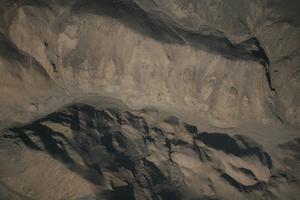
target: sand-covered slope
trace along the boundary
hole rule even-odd
[[[37,84],[33,86],[24,81],[19,83],[24,87],[33,87],[34,97],[25,96],[26,100],[11,104],[10,99],[15,99],[14,94],[3,95],[1,106],[13,110],[18,109],[20,118],[32,108],[32,104],[37,105],[34,112],[42,113],[46,110],[44,96],[47,105],[58,104],[63,101],[54,99],[56,92],[46,95],[39,94],[43,89],[34,88],[39,87],[64,91],[65,95],[59,93],[59,97],[80,94],[95,93],[120,99],[132,107],[152,106],[196,114],[203,118],[209,118],[210,122],[219,127],[236,127],[243,121],[253,121],[266,124],[283,122],[294,125],[299,125],[299,75],[298,71],[299,23],[294,8],[298,6],[297,1],[282,6],[279,1],[254,1],[246,3],[231,1],[123,1],[116,0],[112,1],[16,1],[2,0],[0,9],[1,13],[1,64],[1,79],[6,79],[1,84],[0,90],[18,91],[16,76],[23,73],[26,68],[38,66],[38,71],[44,71],[36,75],[23,74],[40,80],[28,80]],[[7,44],[14,47],[9,54],[17,54],[21,52],[23,57],[13,58],[5,56]],[[8,72],[7,68],[13,68],[14,73]],[[18,59],[28,59],[22,62]]]

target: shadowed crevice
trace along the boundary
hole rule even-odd
[[[220,133],[203,133],[196,136],[196,138],[201,140],[202,141],[208,146],[218,150],[221,150],[227,153],[232,154],[238,157],[250,156],[254,156],[258,157],[260,161],[270,169],[272,166],[272,161],[270,156],[265,152],[263,150],[261,147],[255,144],[246,143],[246,140],[241,140],[241,136],[237,136],[237,138],[230,137],[229,135]],[[237,143],[240,141],[244,143],[245,147],[243,147]]]

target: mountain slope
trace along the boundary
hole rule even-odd
[[[259,123],[269,124],[281,122],[297,127],[299,110],[298,99],[299,89],[297,67],[299,37],[299,29],[295,14],[283,11],[275,18],[279,4],[266,1],[237,4],[229,0],[223,3],[215,1],[192,1],[185,2],[177,0],[168,2],[160,1],[77,1],[73,0],[63,1],[16,1],[2,0],[1,9],[1,31],[5,38],[17,48],[38,62],[40,67],[48,74],[55,86],[64,91],[63,99],[75,96],[79,94],[95,93],[120,99],[132,107],[154,106],[166,109],[197,114],[202,118],[209,118],[209,122],[219,127],[238,127],[243,122],[253,121]],[[19,110],[26,113],[31,103],[38,104],[44,100],[18,105]],[[50,99],[46,103],[63,105],[66,101]],[[2,87],[14,88],[13,83],[2,83]],[[45,109],[37,109],[35,115],[45,113]],[[280,32],[281,37],[273,36],[270,31]],[[41,82],[39,85],[53,89]],[[293,2],[297,8],[299,3]],[[291,36],[285,35],[290,31]]]
[[[273,156],[273,152],[266,152],[262,146],[247,136],[221,133],[203,132],[195,126],[183,122],[176,117],[165,115],[159,111],[148,109],[133,111],[112,107],[99,110],[87,104],[78,103],[69,106],[24,126],[11,128],[4,133],[1,138],[1,163],[6,163],[1,166],[1,182],[7,189],[4,193],[12,191],[16,195],[21,195],[29,199],[154,199],[269,199],[292,199],[297,196],[298,190],[299,173],[294,172],[300,165],[290,165],[291,169],[285,168],[284,158]],[[299,163],[299,152],[295,149],[299,148],[298,139],[278,146],[283,153],[288,145],[294,145],[287,150],[294,151],[295,157],[290,157],[290,162]]]

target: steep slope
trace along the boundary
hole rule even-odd
[[[98,110],[89,105],[76,103],[31,123],[20,127],[15,127],[8,130],[1,136],[0,144],[1,150],[1,168],[0,172],[2,196],[11,193],[19,198],[30,199],[142,199],[290,199],[296,199],[299,194],[298,188],[299,184],[299,138],[285,144],[273,144],[283,152],[290,149],[294,157],[289,156],[290,168],[285,167],[287,153],[282,157],[275,156],[274,152],[266,152],[263,146],[246,136],[221,133],[212,133],[202,132],[195,126],[183,122],[176,117],[165,115],[160,111],[149,109],[131,111],[125,108],[121,109],[116,106]]]
[[[124,199],[139,200],[252,199],[298,199],[300,185],[299,136],[300,118],[300,19],[299,14],[300,4],[299,0],[255,0],[249,1],[221,0],[0,0],[0,200],[59,200],[63,199],[80,200]]]
[[[60,99],[59,95],[63,94],[62,90],[55,84],[41,65],[31,56],[19,49],[7,38],[2,34],[0,34],[0,91],[1,95],[0,100],[0,106],[1,114],[0,127],[2,128],[8,125],[13,121],[21,121],[29,117],[38,110],[45,113],[45,107],[49,106],[53,103]],[[45,105],[49,102],[50,105]]]
[[[286,18],[286,12],[274,19],[270,17],[278,8],[278,4],[266,1],[237,4],[233,1],[220,2],[214,1],[142,1],[46,1],[5,1],[1,5],[1,32],[19,49],[34,58],[47,73],[54,83],[65,91],[67,97],[71,97],[77,94],[96,93],[121,99],[130,106],[136,108],[151,105],[166,109],[192,113],[202,118],[209,118],[209,122],[219,127],[237,127],[242,122],[252,121],[268,124],[280,120],[289,124],[298,125],[299,89],[296,61],[291,62],[282,72],[278,72],[279,65],[275,65],[278,54],[288,56],[283,50],[276,50],[271,45],[284,39],[273,36],[269,38],[270,30],[284,30],[281,24],[272,29],[267,24]],[[288,18],[286,31],[292,31],[290,38],[280,49],[297,49],[299,31],[298,24],[293,25],[296,16],[292,15]],[[293,59],[298,59],[296,53]],[[273,71],[281,76],[274,75]]]

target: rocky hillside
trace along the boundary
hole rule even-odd
[[[299,196],[300,166],[299,160],[300,140],[300,0],[254,0],[248,1],[222,0],[0,0],[0,200],[48,200],[150,199],[156,200],[235,199],[295,199]]]
[[[174,0],[170,1],[138,0],[133,1],[117,0],[84,0],[46,1],[42,0],[26,1],[1,0],[0,8],[1,20],[0,24],[1,38],[1,94],[1,111],[8,113],[12,121],[23,121],[39,113],[46,113],[47,109],[62,103],[64,98],[74,97],[79,94],[95,93],[120,99],[132,107],[139,108],[150,105],[180,112],[189,112],[204,118],[209,118],[209,122],[219,127],[236,127],[245,121],[253,121],[266,124],[275,123],[282,123],[299,126],[299,51],[300,39],[298,10],[300,2],[291,0],[286,5],[278,1],[270,0],[245,2],[227,1],[189,1]],[[2,121],[8,120],[7,115]]]
[[[159,111],[152,109],[146,109],[133,111],[112,107],[98,110],[87,104],[77,103],[69,106],[31,123],[23,126],[11,128],[4,133],[0,140],[1,178],[0,190],[2,199],[91,199],[134,199],[138,200],[149,199],[173,200],[180,199],[297,199],[299,180],[299,139],[286,142],[282,144],[274,144],[277,148],[276,155],[268,153],[261,144],[247,136],[213,132],[202,132],[200,128],[184,122],[176,117],[165,115]]]

